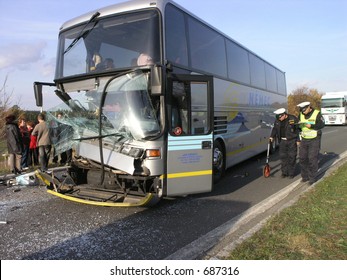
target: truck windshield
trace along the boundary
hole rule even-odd
[[[111,79],[104,83],[104,86],[92,91],[78,92],[72,94],[74,97],[61,104],[54,107],[48,110],[48,121],[51,132],[51,138],[57,153],[67,150],[81,141],[86,141],[95,140],[101,137],[107,142],[114,144],[121,141],[149,139],[160,135],[160,126],[157,117],[159,106],[159,100],[151,99],[148,90],[148,80],[149,72],[138,70]],[[101,108],[101,100],[104,92],[104,103]],[[101,123],[101,135],[99,128]]]
[[[321,107],[324,108],[340,107],[344,107],[344,102],[343,98],[334,98],[330,99],[322,99]]]
[[[157,10],[149,10],[138,12],[112,16],[105,18],[95,18],[89,23],[84,23],[73,28],[67,29],[61,32],[59,36],[58,57],[57,62],[55,79],[60,79],[70,76],[82,75],[88,73],[96,73],[133,67],[159,62],[160,58],[159,44],[160,40],[159,25],[159,16]]]

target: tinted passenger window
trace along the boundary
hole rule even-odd
[[[186,66],[188,66],[188,55],[187,46],[185,25],[184,18],[184,14],[169,4],[166,9],[166,51],[167,59],[172,62]]]
[[[251,77],[251,85],[253,85],[253,86],[265,89],[266,88],[265,71],[264,61],[252,54],[249,54],[250,59]]]
[[[206,72],[225,77],[227,76],[226,63],[226,53],[225,49],[224,38],[216,32],[192,18],[189,18],[188,22],[189,26],[189,37],[190,49],[191,63],[193,68],[201,70]]]
[[[285,74],[277,70],[276,73],[277,73],[277,77],[278,91],[280,93],[283,95],[286,95],[286,89]]]
[[[247,51],[243,49],[234,43],[230,41],[227,41],[226,48],[227,46],[228,68],[228,75],[230,79],[238,81],[244,83],[249,84],[250,82],[250,77],[249,62],[248,55]]]
[[[277,81],[276,72],[275,68],[270,65],[266,63],[265,65],[266,81],[267,90],[277,92]]]

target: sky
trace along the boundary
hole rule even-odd
[[[216,0],[212,1],[200,0],[176,0],[176,2],[197,16],[254,52],[286,73],[288,95],[297,88],[304,87],[313,88],[323,93],[333,91],[347,91],[347,0]],[[2,13],[0,21],[0,90],[5,86],[6,94],[11,94],[12,103],[17,104],[23,109],[31,110],[36,108],[33,89],[33,81],[53,82],[54,76],[57,41],[59,29],[64,22],[85,13],[106,6],[123,2],[124,0],[20,0],[0,0],[0,9]]]

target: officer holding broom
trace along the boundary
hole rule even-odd
[[[269,140],[272,142],[277,139],[279,143],[279,154],[281,162],[281,170],[282,172],[281,177],[284,178],[289,177],[290,179],[294,178],[295,172],[296,161],[297,151],[297,146],[300,142],[299,135],[299,129],[297,125],[299,121],[297,117],[293,115],[288,114],[284,107],[274,111],[276,118]]]

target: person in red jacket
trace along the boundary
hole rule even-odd
[[[21,163],[21,168],[23,171],[28,169],[28,160],[29,152],[30,136],[27,127],[26,123],[26,119],[23,117],[19,117],[18,124],[20,131],[22,136],[23,148]]]
[[[38,159],[38,155],[37,140],[37,136],[33,135],[32,132],[35,126],[34,122],[30,121],[28,121],[27,124],[28,131],[30,135],[29,154],[28,161],[28,165],[30,166],[39,164]]]

